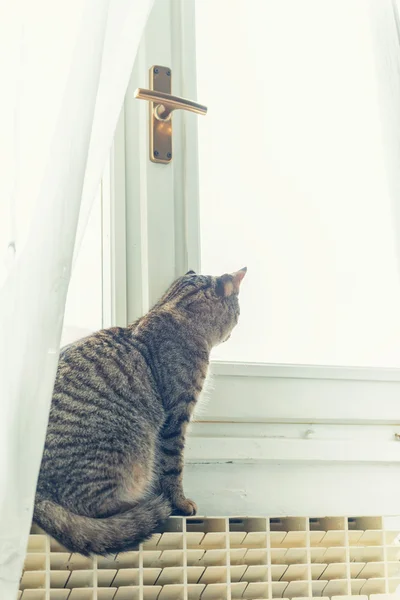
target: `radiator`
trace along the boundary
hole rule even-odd
[[[379,517],[275,518],[266,517],[238,518],[186,518],[173,517],[148,541],[132,551],[106,557],[86,557],[71,553],[34,526],[31,532],[18,598],[25,600],[225,600],[244,598],[250,600],[309,598],[316,597],[345,599],[352,596],[381,600],[397,598],[396,591],[400,586],[400,519]]]

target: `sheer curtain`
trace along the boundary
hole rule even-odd
[[[64,310],[73,256],[77,251],[110,146],[139,42],[153,0],[12,0],[0,0],[0,355],[0,596],[2,600],[15,600],[31,521],[36,482],[43,448],[53,384],[57,365]]]

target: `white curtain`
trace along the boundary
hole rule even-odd
[[[42,453],[58,356],[64,309],[74,251],[78,248],[109,149],[142,32],[153,0],[0,0],[0,599],[15,600],[31,521],[35,489]]]

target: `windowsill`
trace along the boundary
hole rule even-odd
[[[286,423],[300,423],[383,424],[399,424],[400,370],[394,369],[370,369],[358,368],[255,364],[214,362],[211,368],[211,385],[212,393],[206,393],[208,400],[200,411],[202,421],[221,422]]]
[[[400,463],[400,441],[396,438],[399,428],[393,425],[367,425],[321,424],[302,424],[222,423],[196,422],[191,425],[185,453],[186,463],[274,463],[278,462],[295,463],[301,462],[318,464],[325,463],[382,463],[389,464]]]
[[[400,369],[391,368],[361,367],[328,366],[322,365],[280,364],[231,361],[227,362],[223,361],[212,361],[212,373],[217,376],[228,375],[244,377],[252,377],[317,379],[349,380],[360,381],[396,381],[400,382]]]

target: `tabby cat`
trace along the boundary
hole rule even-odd
[[[131,549],[150,536],[163,520],[172,514],[192,515],[196,513],[196,503],[185,497],[182,485],[183,455],[186,428],[206,378],[211,348],[227,339],[239,318],[238,288],[246,273],[245,269],[218,277],[197,275],[193,270],[175,281],[158,303],[143,317],[127,328],[115,327],[99,331],[64,348],[61,353],[54,389],[44,452],[38,481],[34,512],[34,521],[69,550],[86,555],[115,553]]]

